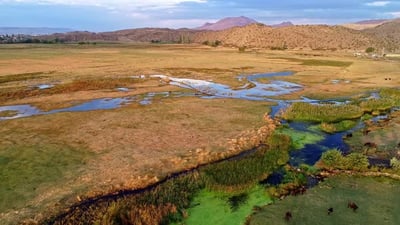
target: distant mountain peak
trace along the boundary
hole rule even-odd
[[[294,25],[293,23],[289,21],[287,21],[277,24],[272,25],[270,26],[274,28],[287,27],[294,26]]]
[[[214,23],[206,23],[202,26],[194,29],[199,30],[213,30],[215,31],[228,29],[234,27],[239,27],[246,26],[250,24],[259,23],[255,20],[244,16],[241,16],[237,17],[227,17],[220,20]]]

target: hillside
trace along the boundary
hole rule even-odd
[[[379,44],[369,36],[357,31],[338,26],[316,25],[288,26],[290,27],[274,28],[259,24],[254,24],[244,27],[234,28],[222,31],[213,31],[198,33],[195,37],[195,42],[201,43],[207,41],[211,41],[220,40],[224,45],[255,47],[260,48],[283,49],[326,49],[364,49],[369,46],[376,46]]]
[[[317,25],[299,25],[283,24],[286,26],[279,26],[273,27],[257,23],[241,27],[235,27],[228,29],[217,31],[212,31],[181,29],[155,28],[148,28],[132,29],[109,32],[98,33],[84,32],[73,32],[61,34],[56,34],[37,37],[43,40],[60,40],[68,42],[93,41],[110,41],[133,42],[174,43],[213,43],[218,40],[224,45],[238,47],[242,46],[258,48],[281,49],[304,49],[327,50],[356,50],[363,51],[368,47],[373,47],[377,49],[385,48],[390,51],[397,50],[400,42],[400,20],[395,20],[373,28],[360,31],[339,26]]]
[[[294,24],[292,22],[288,21],[287,22],[283,22],[278,24],[274,24],[270,26],[274,28],[287,27],[294,26]]]
[[[386,50],[391,51],[400,51],[400,19],[397,19],[390,22],[385,23],[374,28],[367,29],[361,32],[373,36],[373,37],[383,43],[386,48]]]
[[[342,26],[352,29],[358,30],[362,30],[370,28],[373,28],[383,24],[391,21],[392,20],[380,19],[377,19],[373,20],[366,20],[353,23],[343,24]]]
[[[220,20],[215,23],[207,23],[200,27],[194,29],[199,30],[211,30],[216,31],[228,29],[235,27],[240,27],[245,26],[251,24],[257,23],[258,22],[254,20],[243,16],[239,17],[228,17]]]
[[[138,29],[130,29],[111,32],[94,33],[90,32],[72,32],[61,34],[56,34],[43,36],[40,38],[48,40],[52,40],[56,38],[63,40],[67,42],[92,41],[113,41],[136,42],[171,42],[186,43],[191,42],[192,37],[197,31],[186,29],[181,29],[177,30],[165,28],[140,28]]]

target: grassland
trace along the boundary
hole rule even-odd
[[[122,189],[143,187],[172,172],[186,169],[230,154],[228,141],[247,130],[252,130],[263,125],[262,117],[272,104],[228,99],[203,99],[186,97],[178,98],[156,99],[152,105],[144,106],[134,103],[118,109],[75,113],[61,113],[0,122],[0,164],[2,172],[0,191],[1,198],[0,223],[14,224],[28,218],[40,217],[61,209],[85,197],[98,195]],[[350,57],[345,53],[281,51],[266,51],[239,53],[237,49],[215,48],[193,45],[149,45],[119,44],[69,45],[0,45],[0,105],[31,104],[45,110],[55,109],[98,98],[139,95],[151,92],[172,91],[188,91],[175,87],[161,84],[155,79],[134,80],[130,76],[137,75],[164,74],[177,77],[211,80],[236,87],[245,84],[237,79],[237,75],[281,71],[294,71],[296,75],[281,78],[304,85],[304,90],[284,97],[290,99],[297,98],[302,95],[323,98],[358,94],[363,91],[383,87],[394,87],[400,84],[399,73],[400,65],[389,61],[375,61]],[[38,84],[55,84],[54,88],[42,90],[35,88]],[[130,92],[118,92],[115,87],[130,87]],[[332,83],[332,79],[347,80],[352,82],[336,84]],[[5,112],[1,115],[12,115],[12,112]],[[390,82],[383,77],[391,77]]]
[[[318,224],[322,225],[329,224],[388,224],[392,225],[400,223],[400,217],[396,212],[400,209],[399,200],[400,193],[398,188],[399,182],[384,178],[371,178],[359,177],[339,176],[330,178],[319,186],[309,191],[304,195],[300,196],[289,196],[283,201],[278,201],[271,205],[263,207],[260,211],[254,213],[250,218],[248,224],[253,225],[265,225],[272,224],[276,225],[283,224],[296,224],[300,225],[313,224]],[[354,201],[359,207],[355,213],[352,209],[347,208],[348,201]],[[285,212],[292,212],[292,218],[289,222],[285,220]],[[328,208],[333,208],[333,213],[328,215]]]

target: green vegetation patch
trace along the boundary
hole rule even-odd
[[[363,111],[359,106],[351,105],[337,105],[325,104],[315,105],[307,103],[301,102],[295,102],[283,113],[282,117],[287,120],[292,121],[300,121],[323,122],[331,123],[338,122],[344,120],[349,120],[359,118],[363,115]]]
[[[321,130],[327,133],[333,133],[345,131],[350,129],[357,125],[357,122],[353,120],[344,120],[337,123],[322,123],[317,127]]]
[[[70,178],[79,173],[79,168],[84,164],[88,154],[65,145],[53,144],[37,144],[35,145],[17,145],[0,147],[0,211],[4,211],[12,209],[26,207],[26,203],[31,200],[42,192],[41,188],[43,188],[58,184],[68,177]]]
[[[380,112],[388,110],[395,106],[395,102],[393,99],[389,98],[383,98],[381,99],[371,99],[360,103],[360,106],[364,112]]]
[[[218,193],[204,190],[199,193],[194,199],[192,203],[192,207],[187,210],[188,214],[188,218],[184,220],[184,224],[189,225],[207,225],[211,224],[216,225],[241,225],[245,223],[246,218],[252,211],[255,206],[262,206],[272,202],[262,186],[257,186],[246,192],[240,195],[232,196],[222,195]],[[233,202],[235,199],[241,202]]]
[[[323,153],[320,159],[316,164],[319,168],[330,169],[338,169],[351,170],[362,171],[367,169],[369,165],[368,157],[360,153],[352,153],[346,156],[342,156],[342,154],[339,150],[333,149],[327,151]]]
[[[291,138],[292,147],[297,150],[304,148],[306,144],[314,144],[324,139],[323,135],[312,132],[297,131],[293,129],[287,128],[283,128],[278,130],[278,132],[287,135]]]
[[[289,58],[283,58],[290,61],[297,62],[301,63],[301,65],[312,66],[324,66],[341,67],[347,67],[353,64],[353,62],[345,61],[327,60],[311,59],[307,59]]]
[[[394,88],[385,88],[380,91],[380,94],[382,98],[389,98],[395,101],[396,106],[400,106],[400,89]]]
[[[268,138],[266,145],[268,146],[258,148],[255,153],[245,156],[241,159],[237,160],[224,161],[220,163],[210,165],[203,170],[205,182],[208,188],[226,192],[236,192],[245,190],[252,186],[260,180],[266,177],[276,169],[283,165],[288,161],[289,157],[288,151],[289,151],[291,144],[290,137],[286,135],[277,133]]]
[[[400,215],[396,212],[400,212],[400,182],[384,178],[376,178],[345,176],[344,175],[330,178],[316,187],[307,191],[306,195],[296,196],[289,196],[284,200],[275,202],[274,204],[263,207],[260,211],[254,213],[249,219],[249,225],[277,225],[290,224],[307,225],[311,224],[326,225],[349,224],[400,224]],[[349,201],[356,203],[359,208],[355,212],[351,209],[347,207]],[[286,212],[291,212],[293,218],[289,221],[284,220]],[[333,212],[328,216],[328,208],[333,208]]]

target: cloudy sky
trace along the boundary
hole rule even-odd
[[[273,24],[285,21],[291,21],[296,24],[337,24],[368,19],[400,17],[400,0],[375,1],[371,0],[249,0],[230,0],[226,1],[218,0],[0,0],[0,27],[56,27],[69,28],[77,30],[102,31],[143,27],[166,27],[175,28],[199,26],[206,22],[214,22],[222,17],[246,16],[267,24]]]

